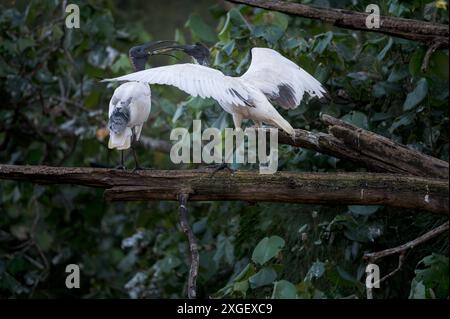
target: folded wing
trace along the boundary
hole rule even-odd
[[[322,86],[320,82],[293,62],[286,58],[276,51],[265,48],[254,48],[251,50],[252,56],[252,60],[248,70],[239,78],[245,83],[251,84],[261,90],[270,100],[286,109],[295,109],[301,102],[306,91],[312,97],[322,97],[326,91]]]
[[[151,84],[161,84],[174,86],[193,96],[199,96],[203,98],[212,98],[218,101],[219,103],[239,106],[250,105],[250,97],[248,92],[244,85],[242,85],[240,81],[235,78],[224,75],[222,72],[205,66],[193,64],[176,64],[172,65],[148,69],[112,79],[106,79],[102,81],[133,81]]]

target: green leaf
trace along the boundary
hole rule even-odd
[[[348,114],[342,117],[341,120],[342,120],[349,123],[364,129],[368,129],[368,119],[366,115],[364,113],[356,111],[353,111]]]
[[[407,77],[408,75],[408,69],[403,65],[395,65],[390,74],[387,81],[390,82],[397,82]]]
[[[245,298],[247,292],[249,288],[249,281],[247,280],[242,280],[244,281],[235,282],[233,285],[233,290],[234,292],[238,292],[242,294]]]
[[[393,115],[381,112],[376,112],[378,113],[373,114],[370,120],[373,122],[382,121],[391,118],[392,116]]]
[[[414,271],[416,275],[412,284],[412,289],[414,285],[415,280],[416,284],[421,283],[425,288],[425,296],[430,298],[433,296],[429,295],[430,288],[434,293],[436,298],[446,298],[448,295],[449,284],[448,280],[449,274],[449,261],[448,257],[440,254],[432,253],[432,254],[423,258],[418,264],[419,268]],[[421,293],[421,288],[414,287],[415,290],[419,290]],[[425,267],[421,266],[424,265]]]
[[[250,277],[255,274],[255,266],[250,263],[249,262],[243,269],[234,279],[234,281],[240,281],[248,279]]]
[[[233,238],[232,237],[228,237],[221,234],[220,236],[219,234],[217,241],[218,241],[217,248],[216,252],[213,258],[217,265],[218,265],[223,258],[229,265],[232,265],[234,260],[234,247],[232,243]]]
[[[228,12],[226,18],[226,19],[221,31],[219,32],[218,37],[220,41],[225,42],[229,41],[231,37],[231,28],[232,26],[230,20],[230,12]]]
[[[333,32],[329,31],[319,37],[320,40],[317,43],[317,44],[314,49],[314,52],[319,54],[323,54],[324,50],[327,48],[331,41],[333,37]]]
[[[259,26],[255,27],[253,31],[253,35],[256,37],[261,37],[265,39],[268,42],[272,44],[276,44],[279,39],[284,35],[284,32],[280,27],[276,26],[272,26],[268,25],[270,26]]]
[[[219,39],[223,42],[227,42],[231,40],[232,36],[232,29],[238,29],[242,31],[248,30],[252,29],[249,23],[248,23],[240,12],[238,8],[233,8],[227,13],[226,18],[224,25],[218,35]],[[234,36],[235,35],[233,31]],[[232,37],[235,38],[237,37]]]
[[[203,20],[199,15],[194,14],[190,16],[190,17],[186,23],[185,26],[190,29],[190,30],[193,35],[193,36],[202,41],[210,42],[214,42],[218,39],[215,33]]]
[[[415,51],[411,57],[409,64],[409,69],[410,73],[412,76],[416,76],[420,74],[421,72],[421,68],[423,59],[425,55],[425,50],[423,49],[419,49]]]
[[[182,44],[186,43],[185,38],[182,32],[178,27],[175,31],[175,33],[174,40],[179,43],[183,43]]]
[[[308,271],[304,279],[304,281],[311,281],[312,279],[316,279],[321,277],[324,274],[325,270],[325,265],[323,262],[317,261],[313,263],[313,264]]]
[[[53,241],[53,237],[46,231],[41,231],[36,235],[36,239],[39,245],[44,251],[50,248]]]
[[[217,118],[213,123],[211,126],[220,130],[222,130],[227,127],[228,127],[228,119],[227,121],[228,113],[225,111],[223,111]]]
[[[273,283],[277,276],[277,274],[273,268],[271,267],[265,267],[260,270],[254,275],[249,278],[250,287],[253,289]]]
[[[418,82],[414,90],[408,94],[406,99],[403,105],[403,110],[406,111],[413,109],[416,106],[425,98],[428,92],[428,83],[426,78],[421,78]]]
[[[110,66],[111,70],[115,73],[121,73],[131,71],[131,65],[128,56],[124,54],[120,54],[119,58]]]
[[[22,52],[28,48],[34,46],[35,44],[35,42],[33,38],[19,38],[16,43],[18,48],[19,52]]]
[[[433,74],[435,74],[443,80],[447,82],[448,82],[449,76],[449,59],[448,50],[446,53],[444,50],[440,50],[433,53],[430,59],[429,67],[429,71]]]
[[[285,245],[285,241],[281,237],[277,236],[273,236],[269,237],[264,237],[257,245],[254,250],[252,256],[252,260],[256,263],[262,265],[278,254]]]
[[[409,299],[425,299],[426,297],[424,284],[420,281],[416,281],[416,279],[413,279],[411,285],[411,287]]]
[[[173,272],[173,268],[174,269],[180,265],[182,264],[181,260],[175,256],[171,255],[165,256],[162,260],[158,261],[158,265],[162,272],[168,273]]]
[[[386,45],[380,52],[376,57],[378,61],[382,61],[384,58],[386,54],[390,49],[392,47],[393,41],[392,37],[389,37],[388,43]]]
[[[8,273],[4,273],[1,278],[1,285],[0,287],[5,287],[9,290],[16,294],[21,294],[28,293],[29,289],[28,288],[24,286],[12,276]]]
[[[319,82],[323,83],[327,82],[326,81],[329,77],[331,73],[331,67],[322,63],[319,63],[316,68],[314,75],[314,76]]]
[[[297,297],[297,290],[295,286],[290,282],[285,280],[281,280],[274,283],[274,287],[272,295],[272,299],[296,299]]]
[[[173,116],[172,121],[172,123],[174,123],[179,119],[182,114],[184,109],[183,105],[179,105],[176,110],[176,111]]]
[[[285,14],[278,12],[271,12],[273,16],[273,24],[279,27],[284,31],[287,29],[289,22],[289,16]]]
[[[415,113],[410,113],[401,116],[394,121],[389,129],[389,131],[391,134],[398,128],[402,126],[406,126],[411,124],[414,121],[415,117]]]
[[[235,40],[232,40],[225,44],[224,48],[223,46],[223,50],[228,56],[232,56],[231,55],[235,47],[235,43],[236,44]]]
[[[348,207],[351,212],[357,215],[361,215],[365,216],[370,215],[376,212],[381,206],[373,205],[374,206],[358,205],[349,205]]]

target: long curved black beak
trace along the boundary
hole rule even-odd
[[[209,66],[209,62],[210,54],[209,49],[204,45],[200,43],[196,43],[195,45],[182,45],[175,42],[173,43],[165,43],[159,46],[150,46],[148,51],[150,55],[170,55],[166,53],[174,50],[178,50],[182,51],[193,59],[197,63],[205,66]]]
[[[174,41],[168,41],[167,43],[159,44],[161,45],[150,46],[147,48],[147,52],[151,55],[159,55],[176,50],[184,50],[184,46]]]
[[[164,40],[160,41],[153,41],[142,45],[143,48],[151,55],[155,55],[160,53],[164,53],[174,49],[178,46],[179,46],[179,43],[175,41],[169,40]]]
[[[149,56],[156,55],[169,55],[164,53],[165,52],[172,50],[172,48],[178,45],[178,42],[169,40],[162,40],[160,41],[154,41],[143,44],[138,46],[132,47],[129,51],[129,57],[132,64],[135,70],[136,71],[140,71],[145,69],[145,65]]]

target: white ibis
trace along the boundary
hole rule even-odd
[[[121,150],[121,163],[118,168],[124,169],[123,151],[131,147],[132,149],[135,162],[135,169],[141,169],[138,163],[134,145],[139,139],[143,125],[147,121],[151,108],[151,93],[149,85],[142,83],[133,81],[122,84],[116,88],[109,104],[109,109],[108,118],[109,116],[108,126],[110,133],[110,137],[108,145],[109,149],[116,149]],[[148,47],[154,48],[164,43],[175,43],[172,41],[155,41],[144,45],[131,48],[129,52],[129,57],[135,71],[139,71],[144,70],[147,59],[149,55],[147,52]]]
[[[223,109],[232,115],[235,127],[240,128],[243,119],[252,119],[257,127],[264,123],[280,128],[293,136],[294,129],[278,112],[273,106],[270,101],[286,109],[294,109],[299,105],[306,92],[312,97],[321,98],[326,92],[321,83],[300,67],[274,50],[266,48],[255,48],[251,50],[252,59],[248,70],[240,77],[225,76],[221,71],[208,67],[209,49],[203,45],[198,43],[194,45],[170,45],[156,49],[151,46],[147,46],[148,55],[159,54],[173,50],[181,50],[192,57],[197,64],[188,63],[165,66],[144,70],[115,78],[102,80],[106,81],[133,81],[151,84],[162,84],[174,86],[193,96],[208,97],[215,99]]]

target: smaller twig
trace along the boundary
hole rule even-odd
[[[404,259],[405,259],[405,255],[403,251],[402,253],[400,253],[398,261],[398,265],[395,269],[385,276],[379,280],[380,283],[384,281],[392,276],[400,270],[403,265]]]
[[[396,254],[403,254],[406,250],[411,249],[431,239],[444,232],[448,231],[449,227],[449,220],[443,224],[422,235],[417,238],[402,245],[377,252],[365,254],[363,259],[367,259],[373,262],[378,259],[388,256]]]
[[[433,42],[429,47],[425,54],[421,68],[421,71],[424,72],[428,69],[429,61],[433,53],[442,45],[442,41],[436,40],[437,41],[433,41]]]
[[[366,288],[366,298],[370,300],[371,299],[373,299],[373,288]]]
[[[179,194],[178,198],[180,204],[179,209],[180,219],[180,223],[182,230],[188,238],[189,245],[190,251],[190,268],[188,280],[188,285],[187,290],[189,299],[194,299],[197,297],[196,282],[197,277],[198,273],[199,263],[199,257],[197,241],[191,228],[188,221],[188,215],[187,204],[188,194]]]
[[[379,280],[375,282],[374,281],[374,286],[379,287],[379,284],[392,276],[398,272],[402,268],[405,256],[405,252],[401,252],[399,256],[398,265],[395,269]],[[373,299],[373,288],[366,287],[366,298],[369,299]]]

